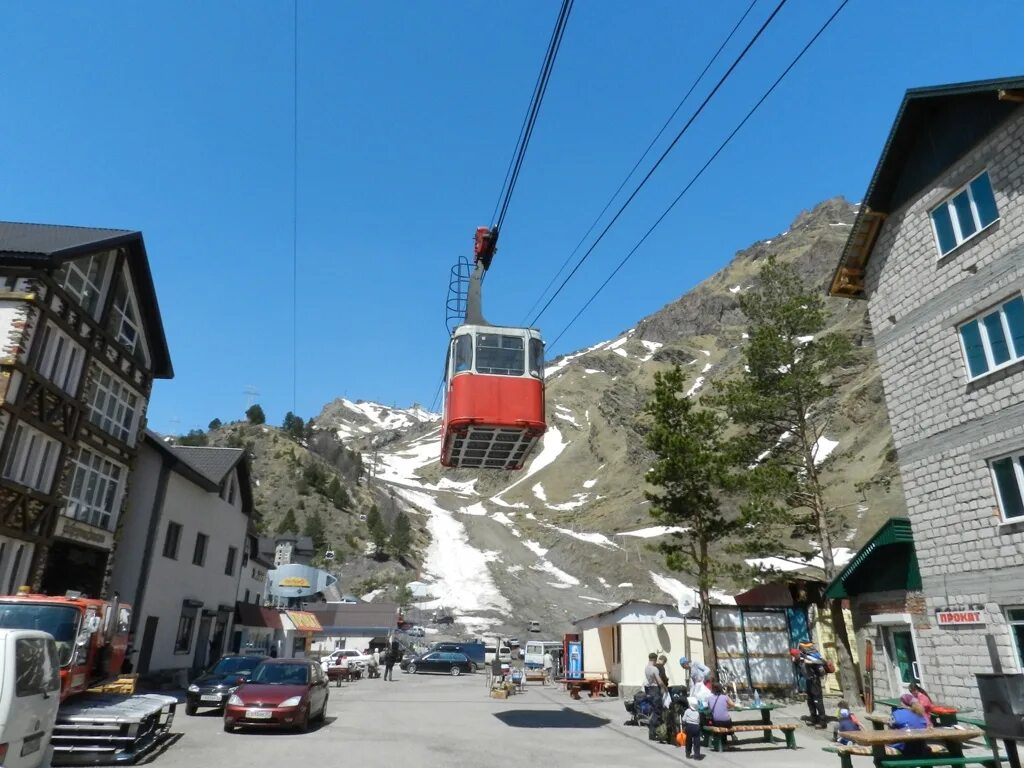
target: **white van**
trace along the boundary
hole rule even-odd
[[[51,635],[37,630],[0,629],[0,764],[7,768],[34,768],[49,764],[49,750],[60,699],[60,682],[58,658],[54,639]]]
[[[524,663],[527,669],[538,669],[543,667],[544,654],[549,651],[554,655],[556,651],[562,650],[562,642],[558,641],[551,641],[529,640],[526,644],[526,649],[524,659]]]
[[[502,641],[501,645],[495,645],[493,640],[487,640],[485,646],[485,664],[490,664],[497,654],[499,660],[504,663],[510,663],[512,660],[512,652],[510,647]]]

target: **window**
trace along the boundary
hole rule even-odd
[[[1024,358],[1024,299],[1019,295],[987,313],[960,326],[959,333],[970,379],[975,379]]]
[[[237,549],[234,547],[228,547],[227,559],[225,569],[225,574],[229,576],[233,575],[235,561],[237,554]]]
[[[113,531],[123,492],[122,479],[126,473],[123,467],[97,453],[81,448],[75,461],[71,484],[68,493],[64,514],[68,516],[98,527]]]
[[[1024,501],[1022,501],[1022,489],[1024,489],[1024,454],[1017,454],[992,460],[989,463],[997,496],[999,507],[1005,520],[1015,520],[1024,517]]]
[[[530,375],[538,378],[543,378],[544,366],[544,343],[539,339],[531,339],[529,342],[530,364]]]
[[[116,340],[132,352],[136,351],[141,335],[141,326],[139,320],[139,315],[135,299],[129,283],[127,271],[123,271],[117,280],[115,288],[109,323],[109,328]]]
[[[196,539],[193,556],[193,564],[201,567],[204,565],[208,540],[208,536],[202,533],[198,533]]]
[[[1007,610],[1007,617],[1017,656],[1019,668],[1024,669],[1024,608],[1011,608]]]
[[[469,334],[459,336],[453,341],[454,348],[454,359],[455,363],[454,372],[457,373],[471,370],[472,366],[472,338]]]
[[[516,336],[488,333],[479,333],[477,337],[477,352],[476,369],[478,373],[517,376],[523,375],[525,368],[524,341],[521,336]]]
[[[941,255],[945,255],[976,235],[997,220],[999,217],[988,172],[983,172],[933,210],[931,216],[935,235]]]
[[[51,492],[61,443],[20,421],[15,428],[14,435],[3,470],[3,476],[21,485],[35,489],[47,494]]]
[[[182,526],[175,522],[168,522],[167,529],[165,536],[163,551],[164,556],[171,559],[177,559],[180,540],[182,530]]]
[[[19,638],[16,643],[15,653],[16,697],[35,696],[58,691],[60,687],[59,666],[57,662],[56,648],[53,640],[40,638]]]
[[[93,381],[93,389],[89,399],[90,421],[108,433],[130,445],[134,445],[137,416],[139,409],[139,396],[111,372],[100,366]]]
[[[188,653],[191,649],[192,639],[197,612],[197,608],[188,605],[184,605],[182,610],[176,635],[174,650],[175,653]]]
[[[245,589],[243,603],[249,603],[250,599],[250,591],[249,589]]]
[[[47,323],[42,329],[42,334],[40,338],[41,351],[36,359],[36,366],[39,373],[69,394],[76,394],[85,355],[84,349],[66,334],[51,323]]]
[[[56,274],[56,280],[89,314],[95,317],[108,262],[114,251],[95,254],[65,262]]]

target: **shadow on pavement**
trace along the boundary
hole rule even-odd
[[[572,728],[576,729],[593,728],[598,728],[608,724],[611,720],[565,708],[561,710],[510,710],[494,713],[494,716],[508,726],[519,728]]]

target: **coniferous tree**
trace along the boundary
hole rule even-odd
[[[321,557],[326,549],[326,527],[323,519],[317,510],[314,510],[306,516],[302,531],[303,535],[311,537],[315,551]]]
[[[411,528],[408,516],[404,512],[399,511],[396,516],[390,538],[390,548],[393,554],[398,558],[404,558],[409,552],[411,541]]]
[[[219,429],[223,425],[222,421],[218,418],[214,418],[208,425],[208,429],[211,430]]]
[[[289,508],[284,516],[278,524],[275,530],[277,534],[290,533],[297,533],[299,528],[293,509]]]
[[[746,367],[742,375],[721,385],[714,401],[723,407],[734,422],[746,429],[751,455],[763,466],[758,491],[774,503],[778,516],[787,520],[797,541],[813,540],[819,549],[824,580],[829,583],[840,571],[834,560],[835,542],[842,542],[846,524],[840,509],[828,500],[823,472],[827,465],[825,436],[833,410],[827,402],[837,392],[842,369],[854,359],[849,338],[837,333],[822,334],[829,320],[821,291],[809,288],[791,266],[779,264],[771,257],[762,268],[759,288],[739,296],[740,307],[749,321],[749,343],[744,351]],[[838,642],[840,681],[846,698],[856,698],[860,677],[853,663],[850,640],[840,600],[832,601],[830,614]],[[775,554],[818,555],[807,546],[803,552],[781,551]]]
[[[184,446],[198,446],[200,447],[207,446],[209,441],[207,434],[203,431],[198,429],[194,429],[189,431],[186,435],[182,436],[177,439],[177,444]]]
[[[379,559],[384,555],[388,537],[388,532],[382,518],[376,505],[373,505],[367,515],[367,524],[371,540],[375,548],[375,554]]]
[[[297,440],[304,437],[305,424],[302,418],[289,411],[285,416],[282,425],[282,430]]]
[[[334,476],[328,484],[325,491],[325,495],[331,500],[336,509],[343,511],[349,509],[350,501],[348,494],[341,485],[337,476]]]
[[[265,423],[266,419],[263,409],[259,404],[255,404],[248,408],[245,414],[248,421],[252,424],[257,425],[261,425]]]

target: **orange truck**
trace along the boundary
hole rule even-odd
[[[22,586],[17,595],[0,596],[0,628],[41,630],[54,637],[60,666],[61,702],[52,739],[53,766],[131,764],[149,752],[168,734],[174,717],[176,701],[173,697],[149,694],[139,695],[101,692],[96,689],[118,680],[127,650],[132,607],[120,602],[116,594],[109,600],[90,598],[71,592],[63,596],[34,594]]]

